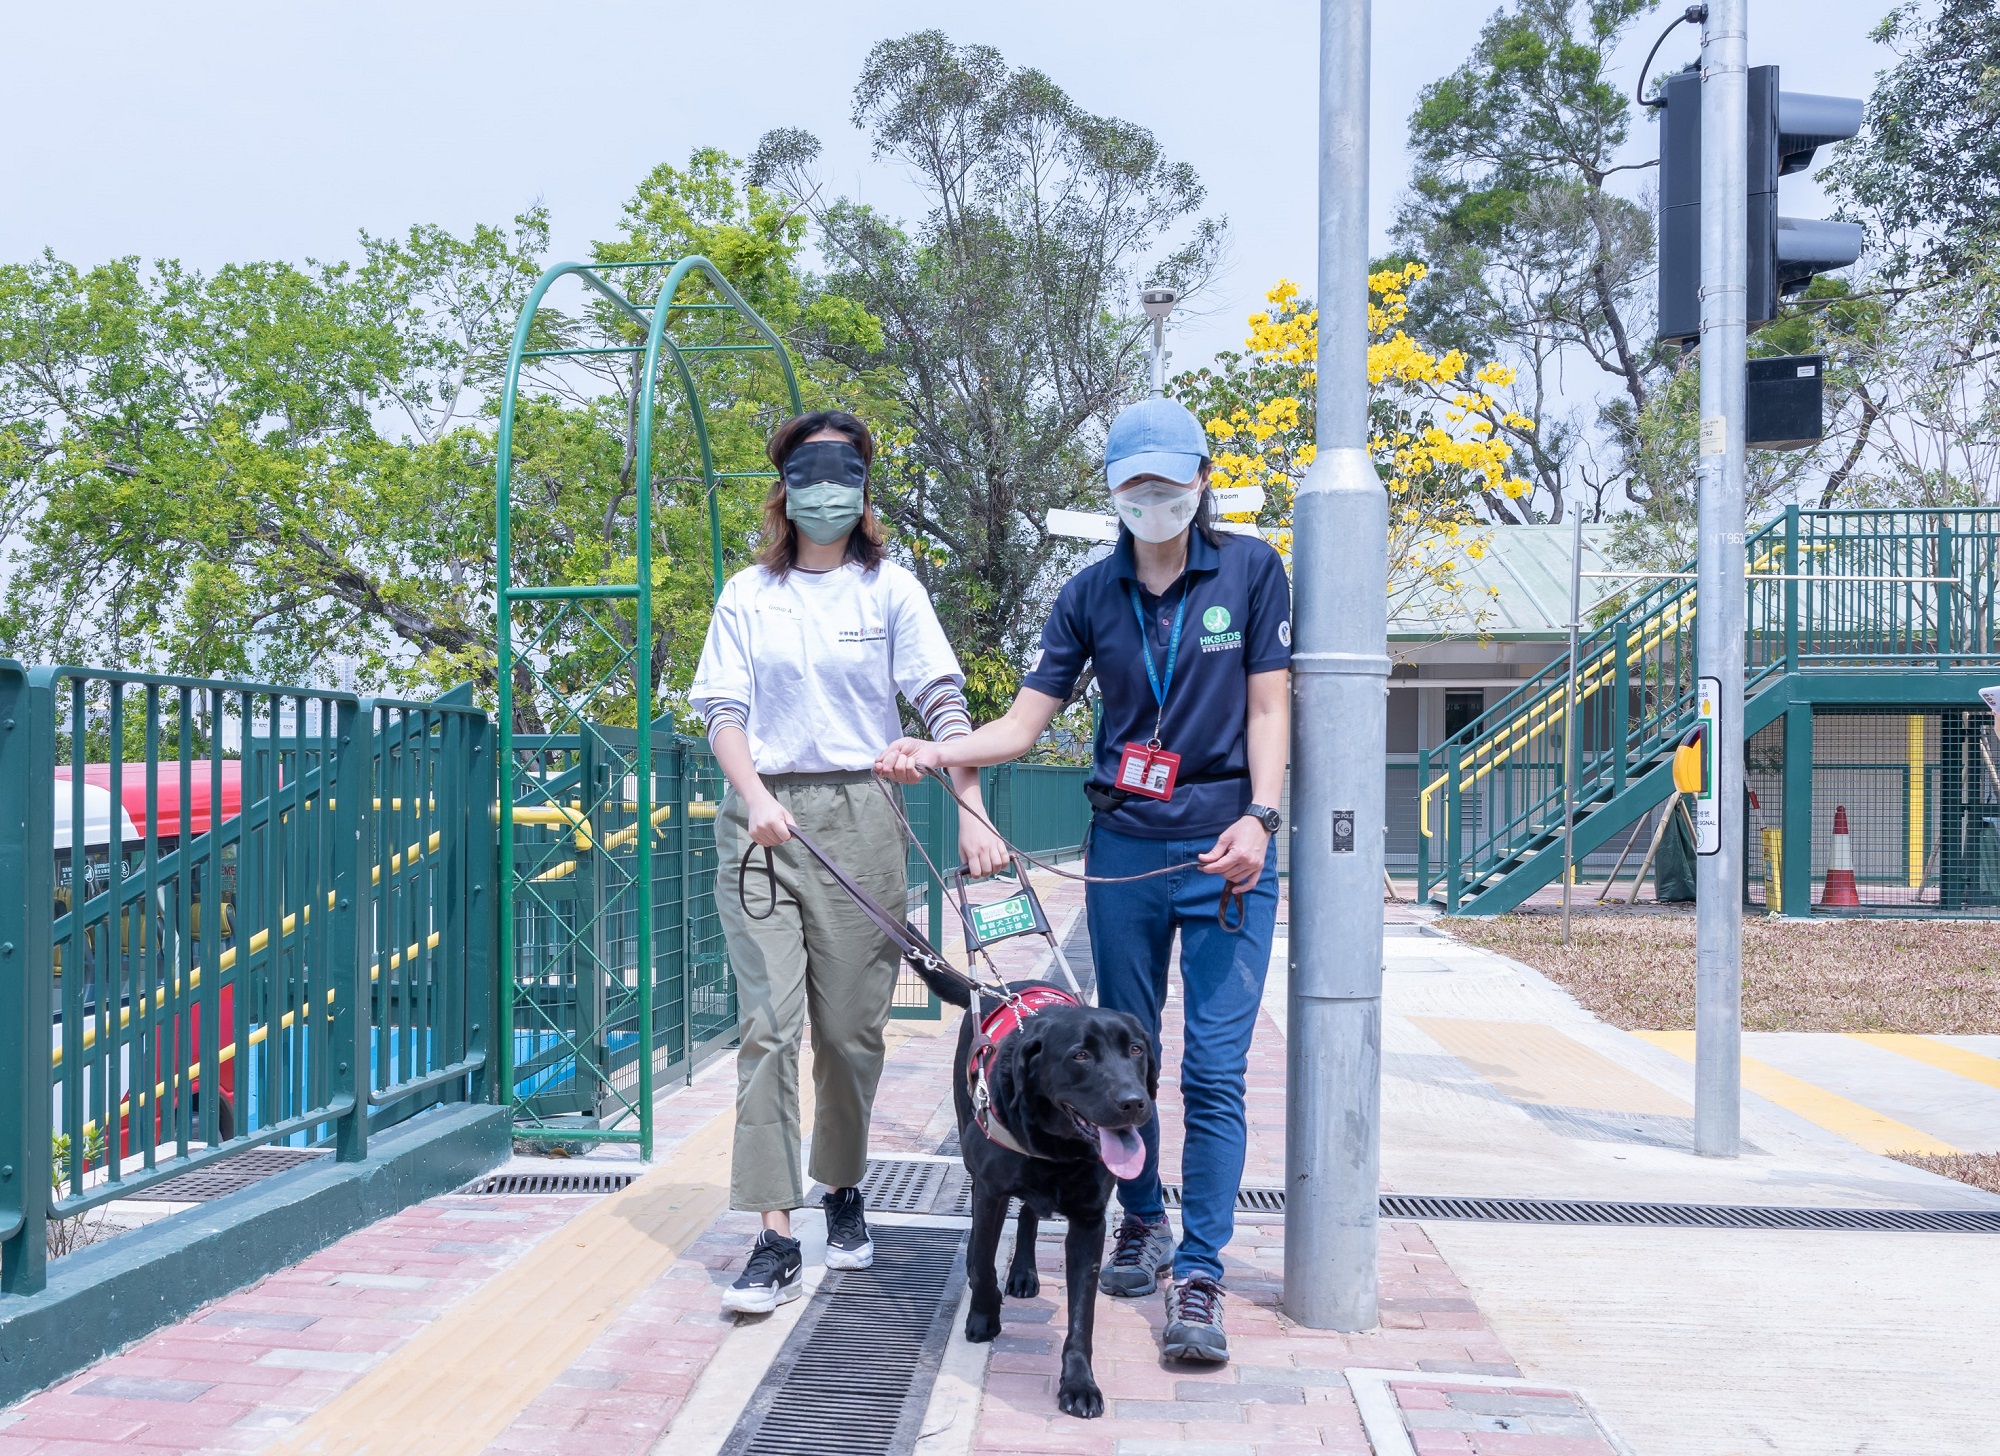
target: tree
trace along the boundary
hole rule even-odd
[[[359,653],[367,675],[430,677],[421,665],[464,662],[492,634],[481,603],[491,555],[478,458],[461,421],[490,376],[547,238],[540,211],[518,218],[512,232],[483,226],[464,239],[421,226],[399,240],[362,237],[362,264],[233,264],[208,277],[168,260],[146,271],[131,257],[83,271],[52,256],[0,271],[0,526],[18,545],[0,635],[8,651],[50,659],[324,680],[332,656]]]
[[[752,158],[751,179],[784,192],[812,217],[827,270],[818,287],[853,298],[882,324],[880,348],[834,352],[857,371],[879,371],[895,394],[900,434],[881,471],[882,504],[964,658],[976,714],[987,717],[1011,699],[1017,662],[1075,548],[1045,533],[1046,510],[1080,505],[1098,488],[1097,451],[1108,419],[1135,391],[1143,353],[1134,286],[1138,276],[1191,289],[1204,278],[1220,246],[1222,223],[1194,220],[1204,193],[1191,167],[1170,162],[1147,130],[1085,111],[1042,72],[1009,68],[997,51],[926,31],[876,45],[854,91],[853,123],[870,134],[875,157],[902,165],[925,195],[927,214],[908,225],[846,198],[830,198],[812,171],[821,143],[794,128],[767,133]]]
[[[1370,452],[1390,498],[1388,581],[1391,615],[1406,619],[1470,611],[1460,575],[1463,562],[1483,556],[1482,511],[1497,519],[1531,492],[1530,481],[1509,469],[1514,450],[1508,436],[1533,429],[1533,421],[1513,410],[1502,397],[1516,376],[1500,363],[1477,364],[1462,351],[1428,352],[1405,331],[1410,288],[1426,276],[1421,263],[1375,269],[1369,277]],[[1312,401],[1316,377],[1316,308],[1287,280],[1266,294],[1271,310],[1251,315],[1245,352],[1224,351],[1215,365],[1175,378],[1171,391],[1202,418],[1214,444],[1212,483],[1219,489],[1254,486],[1266,492],[1263,506],[1253,519],[1272,530],[1278,545],[1289,555],[1291,510],[1296,488],[1315,458]]]
[[[1433,266],[1412,300],[1411,332],[1431,346],[1500,355],[1526,382],[1524,413],[1535,425],[1497,427],[1521,449],[1535,493],[1498,519],[1560,521],[1573,496],[1599,518],[1632,480],[1629,457],[1637,444],[1637,422],[1665,365],[1649,338],[1653,232],[1649,209],[1615,189],[1629,173],[1654,165],[1618,160],[1629,134],[1630,100],[1610,74],[1611,56],[1629,28],[1656,0],[1519,0],[1488,19],[1467,62],[1423,91],[1410,120],[1412,184],[1395,226],[1398,242]],[[1589,418],[1556,406],[1562,363],[1579,352],[1617,389]]]
[[[238,264],[205,276],[166,261],[144,270],[134,258],[83,270],[50,257],[0,269],[0,525],[16,543],[0,646],[20,656],[322,683],[347,659],[361,686],[423,694],[469,679],[490,704],[494,693],[495,389],[520,308],[541,268],[548,220],[536,210],[507,230],[481,226],[464,238],[424,226],[397,240],[361,237],[361,264]],[[635,565],[637,356],[615,352],[578,361],[535,361],[524,375],[514,445],[516,577],[548,586],[632,581]],[[594,250],[603,263],[707,254],[791,344],[809,401],[868,398],[831,351],[871,349],[880,333],[866,312],[830,290],[810,295],[797,261],[806,225],[784,203],[743,183],[741,162],[703,149],[683,168],[660,166],[634,191],[618,235]],[[654,440],[655,679],[678,706],[706,628],[711,593],[707,504],[678,379],[662,379]],[[690,354],[719,471],[766,471],[762,442],[789,405],[770,354]],[[533,604],[519,615],[537,672],[556,689],[594,684],[634,635],[630,612],[585,615]],[[589,302],[541,313],[534,344],[618,347],[640,337],[625,315]],[[740,562],[756,529],[766,482],[744,478],[721,491],[725,554]],[[726,316],[695,309],[673,321],[682,342],[720,341]],[[519,727],[538,728],[547,700],[524,671]],[[659,289],[658,270],[630,269],[620,280],[643,300]],[[629,697],[600,704],[603,721],[632,722],[638,705]],[[683,304],[714,302],[698,284],[678,295]]]
[[[1895,66],[1879,75],[1868,108],[1865,133],[1839,145],[1825,174],[1827,188],[1842,202],[1842,215],[1865,225],[1886,273],[1897,279],[1937,278],[1990,257],[2000,241],[2000,11],[1988,0],[1942,0],[1920,6],[1912,0],[1893,9],[1871,35],[1901,57]]]

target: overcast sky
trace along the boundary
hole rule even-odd
[[[1173,157],[1193,162],[1232,229],[1231,266],[1175,339],[1177,369],[1241,341],[1243,319],[1279,275],[1309,283],[1313,268],[1316,6],[1298,1],[1010,0],[1005,4],[768,1],[717,5],[437,0],[144,4],[15,4],[7,7],[8,81],[0,97],[0,260],[22,260],[46,246],[78,264],[130,253],[210,267],[233,260],[351,257],[357,228],[393,233],[421,221],[463,230],[542,201],[552,209],[556,255],[575,258],[615,229],[620,204],[652,165],[712,144],[744,156],[768,127],[800,124],[821,136],[834,187],[904,213],[911,195],[901,177],[873,163],[848,118],[850,88],[873,42],[933,25],[1044,70],[1085,107],[1150,126]],[[1404,179],[1403,128],[1420,88],[1460,63],[1492,5],[1461,0],[1401,0],[1375,6],[1372,215],[1382,244]],[[1785,88],[1863,96],[1887,56],[1866,38],[1890,0],[1749,0],[1752,64],[1783,62]],[[1625,57],[1626,84],[1666,18],[1645,19]],[[1809,182],[1787,181],[1783,210],[1810,216],[1818,206]],[[1661,53],[1670,68],[1694,56],[1694,29],[1684,26]],[[1649,155],[1655,143],[1642,123],[1635,146]]]

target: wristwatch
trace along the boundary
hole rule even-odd
[[[1243,812],[1245,816],[1258,820],[1269,834],[1276,834],[1282,822],[1282,816],[1278,809],[1253,803]]]

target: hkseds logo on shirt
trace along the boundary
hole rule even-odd
[[[1205,632],[1200,638],[1200,650],[1205,653],[1240,649],[1242,642],[1242,632],[1229,630],[1232,620],[1231,614],[1225,606],[1215,605],[1204,611],[1201,621]]]
[[[885,626],[869,626],[867,627],[839,629],[837,633],[838,640],[845,643],[856,643],[886,640],[887,634]]]

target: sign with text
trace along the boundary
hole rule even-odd
[[[1701,751],[1704,756],[1700,789],[1695,793],[1694,822],[1697,854],[1706,856],[1718,853],[1721,846],[1720,801],[1717,779],[1718,711],[1721,683],[1719,678],[1703,676],[1697,679],[1698,714],[1702,728]]]

